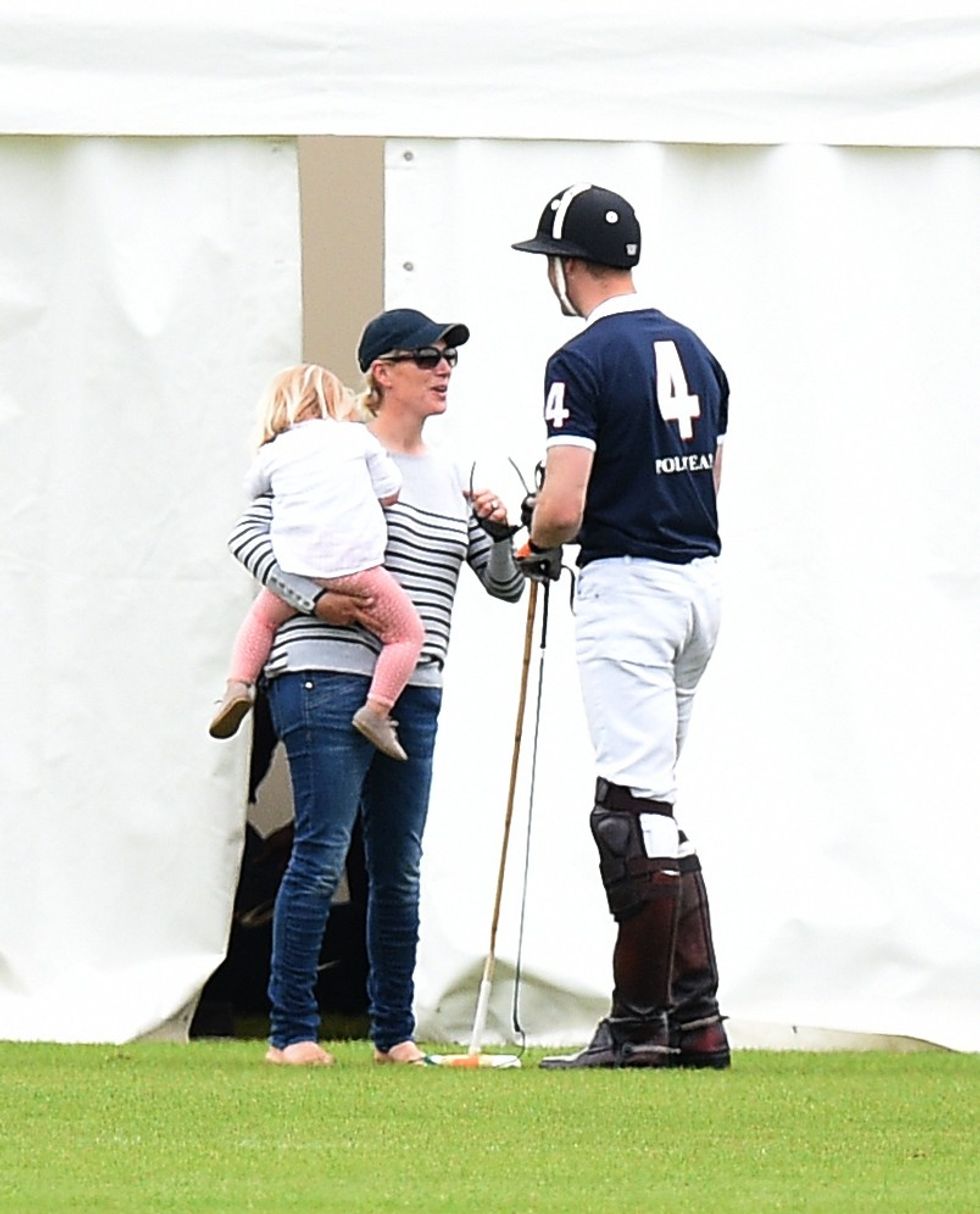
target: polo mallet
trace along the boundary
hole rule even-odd
[[[521,1066],[520,1057],[513,1054],[483,1054],[481,1050],[494,974],[496,942],[514,803],[526,706],[528,678],[537,601],[538,582],[530,579],[528,606],[514,743],[503,834],[491,924],[490,939],[481,980],[469,1047],[466,1055],[428,1055],[425,1060],[435,1065],[471,1068],[512,1068]]]

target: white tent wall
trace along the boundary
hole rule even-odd
[[[136,5],[124,0],[5,0],[0,9],[0,129],[20,133],[390,135],[756,143],[820,142],[869,145],[977,146],[980,117],[975,106],[980,23],[975,0],[759,0],[689,0],[682,6],[666,1],[564,0],[559,11],[552,0],[475,0],[449,15],[439,4],[417,5],[409,17],[389,0],[335,0],[327,8],[310,0],[281,0],[274,6],[254,0],[182,0]]]
[[[727,368],[734,390],[722,501],[727,607],[719,650],[701,690],[682,770],[679,820],[698,844],[711,884],[726,1006],[736,1039],[783,1040],[789,1027],[917,1037],[959,1048],[980,1049],[975,861],[980,838],[975,810],[978,575],[976,355],[980,157],[968,151],[671,146],[463,141],[392,141],[387,154],[388,305],[413,304],[473,329],[455,377],[444,437],[515,504],[521,495],[508,454],[528,473],[542,453],[541,386],[545,356],[577,327],[560,316],[544,278],[544,260],[510,252],[509,243],[532,235],[542,204],[555,190],[576,180],[595,180],[633,199],[645,227],[638,286],[663,310],[695,326]],[[457,616],[427,847],[419,999],[423,1030],[465,1039],[491,910],[517,696],[523,618],[465,586]],[[524,1026],[532,1042],[580,1041],[608,997],[611,935],[588,825],[592,771],[572,658],[571,621],[564,590],[554,591],[546,661],[524,954]],[[493,1029],[508,1035],[525,825],[520,808],[500,935]]]
[[[0,139],[0,429],[4,454],[3,669],[3,824],[0,914],[0,1036],[13,1039],[127,1040],[176,1020],[174,1032],[186,1031],[187,1006],[224,954],[244,824],[245,748],[217,748],[205,733],[210,701],[220,690],[235,615],[249,602],[250,583],[221,559],[227,531],[241,505],[241,478],[248,456],[246,436],[258,384],[297,355],[301,338],[296,144],[270,140],[5,139]]]

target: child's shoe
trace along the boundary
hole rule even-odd
[[[210,736],[220,739],[229,738],[237,732],[239,726],[254,704],[255,696],[254,686],[238,680],[229,680],[223,697],[209,727]]]
[[[400,744],[395,730],[396,722],[372,709],[369,705],[365,703],[355,714],[352,721],[353,726],[387,756],[400,761],[406,761],[408,756]]]

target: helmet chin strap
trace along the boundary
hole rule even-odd
[[[567,293],[567,285],[561,257],[549,255],[548,260],[552,275],[553,288],[561,306],[562,313],[567,316],[577,317],[582,315],[572,304]]]

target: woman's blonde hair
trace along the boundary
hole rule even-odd
[[[374,375],[372,366],[364,373],[362,389],[355,398],[355,416],[361,420],[368,421],[376,417],[381,407],[383,399],[383,392]]]
[[[355,410],[355,395],[331,372],[321,365],[304,363],[287,368],[273,377],[260,400],[258,425],[256,437],[258,446],[264,445],[299,421],[314,418],[331,418],[339,421],[349,419]]]

